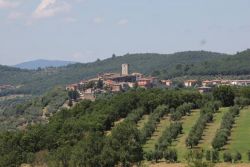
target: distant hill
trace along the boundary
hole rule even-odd
[[[57,85],[65,85],[71,83],[78,82],[79,80],[89,78],[95,76],[99,73],[106,72],[120,72],[122,63],[130,63],[130,72],[140,72],[144,74],[157,76],[160,78],[173,78],[183,76],[188,76],[209,75],[213,76],[218,75],[250,75],[250,68],[249,64],[250,60],[250,50],[247,50],[234,55],[232,55],[202,51],[190,51],[171,54],[157,54],[153,53],[139,54],[127,54],[123,56],[118,56],[90,63],[84,63],[86,64],[79,63],[57,68],[50,68],[35,70],[24,70],[22,69],[4,66],[0,66],[0,84],[9,84],[20,85],[22,86],[13,93],[22,93],[41,94]]]
[[[38,60],[30,61],[18,64],[13,67],[15,67],[23,69],[36,69],[40,68],[53,67],[58,67],[65,66],[70,64],[74,64],[74,62],[67,61],[53,60],[46,60],[40,59]]]

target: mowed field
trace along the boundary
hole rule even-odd
[[[232,129],[232,133],[231,138],[227,146],[226,145],[226,149],[233,151],[238,151],[242,154],[243,158],[243,161],[246,162],[248,161],[247,154],[247,153],[250,149],[250,107],[249,107],[242,110],[241,109],[240,116],[236,118],[236,122],[234,128]]]

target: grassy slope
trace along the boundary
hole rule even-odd
[[[149,167],[187,167],[187,164],[179,163],[168,164],[164,162],[155,164],[150,163],[146,163],[146,165],[144,166]],[[250,165],[246,163],[234,164],[222,163],[218,163],[220,164],[216,164],[215,167],[250,167]]]
[[[149,140],[148,139],[146,143],[143,147],[143,148],[145,151],[154,150],[155,145],[165,129],[170,125],[170,118],[166,116],[164,117],[160,120],[160,122],[157,126],[156,130],[155,131]]]
[[[222,116],[223,118],[224,113],[228,111],[228,108],[221,108],[218,113],[215,113],[214,116],[214,121],[211,123],[207,124],[207,126],[203,133],[202,139],[199,144],[198,147],[205,149],[212,149],[212,148],[211,144],[216,134],[217,129],[219,129],[221,124]]]
[[[226,146],[227,149],[234,151],[238,151],[242,154],[244,163],[245,162],[249,162],[247,160],[247,156],[246,154],[249,149],[250,151],[250,107],[241,110],[240,116],[237,118],[236,119],[236,123],[233,129],[232,130],[232,134],[230,142],[229,140],[229,145]]]
[[[192,127],[194,125],[200,114],[199,115],[199,110],[194,110],[190,116],[187,116],[183,117],[182,121],[183,123],[183,134],[180,135],[175,142],[172,143],[173,147],[177,150],[178,154],[178,159],[183,160],[187,150],[186,146],[185,141],[188,135],[188,134]]]

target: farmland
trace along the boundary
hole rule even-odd
[[[232,158],[237,164],[248,163],[247,153],[249,150],[249,143],[248,139],[249,133],[250,108],[245,99],[236,99],[241,108],[232,101],[228,96],[227,91],[232,91],[231,88],[220,87],[217,93],[220,101],[204,96],[197,91],[189,90],[176,90],[158,89],[142,90],[140,89],[118,94],[108,98],[101,98],[95,101],[84,100],[78,103],[72,108],[62,110],[51,117],[48,123],[43,125],[34,125],[22,133],[14,132],[10,132],[2,133],[0,137],[0,145],[1,149],[0,166],[11,166],[15,161],[15,166],[25,163],[36,162],[34,158],[37,152],[46,150],[48,158],[43,157],[49,166],[54,166],[58,163],[67,162],[67,167],[75,166],[79,166],[83,163],[87,166],[115,166],[122,163],[125,166],[131,166],[140,162],[144,163],[149,166],[160,166],[169,163],[175,166],[190,163],[190,155],[200,154],[204,162],[210,161],[208,151],[213,151],[212,146],[215,148],[214,142],[218,132],[226,130],[226,138],[223,138],[216,161],[220,165],[225,162],[232,162]],[[232,155],[231,159],[225,159],[224,152],[228,152]],[[225,104],[231,103],[228,107],[222,106],[221,101],[230,99]],[[238,156],[235,160],[237,151],[241,154],[242,158]],[[226,91],[226,96],[223,95],[224,91]],[[89,161],[82,161],[84,159]]]

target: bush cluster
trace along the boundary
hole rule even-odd
[[[177,152],[175,149],[168,149],[164,151],[160,150],[155,149],[157,150],[153,151],[150,151],[145,153],[145,159],[148,161],[155,161],[157,163],[159,160],[164,158],[166,162],[172,162],[170,163],[177,162],[178,157]]]
[[[171,112],[171,120],[175,121],[180,120],[183,116],[188,115],[190,115],[193,104],[191,103],[183,103],[185,104],[179,106],[179,108],[178,106],[174,112]]]
[[[145,110],[143,108],[139,108],[134,110],[129,114],[128,115],[125,120],[126,121],[131,121],[135,123],[137,123],[145,113]]]
[[[233,154],[230,152],[224,152],[223,154],[223,158],[224,162],[232,162],[230,163],[235,162],[241,161],[242,157],[241,153],[237,152],[233,153]]]

